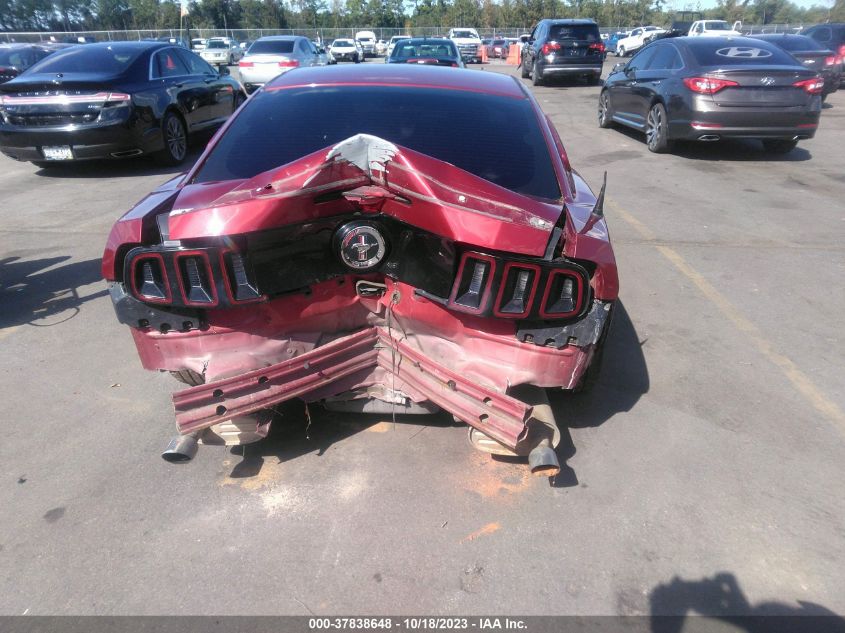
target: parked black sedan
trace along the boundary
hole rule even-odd
[[[787,51],[807,68],[817,72],[824,80],[824,87],[822,93],[822,100],[838,89],[842,74],[843,59],[833,51],[820,44],[815,40],[807,36],[795,34],[760,34],[752,37],[774,44]]]
[[[817,130],[821,108],[821,95],[824,83],[815,71],[806,69],[781,48],[760,40],[742,37],[681,37],[657,41],[645,47],[626,64],[617,64],[606,80],[599,98],[598,119],[600,127],[607,128],[617,123],[645,132],[648,149],[654,152],[669,151],[674,140],[716,141],[725,138],[759,138],[770,153],[785,153],[791,151],[800,139],[812,138]]]
[[[99,158],[121,158],[153,153],[164,163],[179,164],[187,155],[187,134],[212,128],[223,123],[246,98],[243,87],[224,70],[219,72],[186,48],[159,42],[117,42],[76,46],[49,56],[18,77],[0,86],[0,151],[15,159],[33,162],[42,166],[69,161]]]
[[[14,78],[42,59],[55,52],[66,45],[17,44],[0,45],[0,85]]]
[[[445,66],[450,67],[465,68],[461,55],[456,46],[451,40],[439,38],[412,38],[401,40],[395,44],[391,54],[387,59],[386,63],[401,63]]]

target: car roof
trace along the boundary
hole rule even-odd
[[[545,19],[541,21],[546,22],[555,25],[561,24],[566,25],[589,25],[598,24],[592,19],[588,19],[585,18],[581,19]]]
[[[469,70],[457,72],[453,69],[433,66],[409,66],[402,64],[369,65],[314,67],[303,67],[292,70],[277,77],[266,85],[265,90],[304,86],[325,86],[344,85],[367,86],[410,86],[437,89],[465,90],[522,99],[527,98],[520,84],[511,76],[499,73]]]
[[[174,47],[175,45],[168,42],[164,42],[155,40],[143,40],[139,41],[122,41],[96,42],[85,45],[85,49],[119,47],[123,49],[138,49],[143,50]]]
[[[282,35],[278,36],[263,36],[254,41],[293,41],[304,38],[304,36],[291,36]]]

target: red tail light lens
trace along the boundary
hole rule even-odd
[[[561,45],[556,42],[552,42],[542,45],[541,51],[543,55],[547,55],[552,53],[561,49]]]
[[[210,307],[218,304],[213,274],[207,254],[201,251],[191,252],[182,252],[175,255],[176,267],[178,274],[180,290],[185,305]]]
[[[132,262],[131,279],[133,293],[140,300],[152,303],[171,303],[172,299],[169,282],[163,257],[159,254],[154,253],[137,258]]]
[[[822,92],[824,85],[823,79],[816,77],[811,79],[795,82],[793,86],[802,88],[808,93],[814,95],[820,94]]]
[[[238,64],[239,68],[250,68],[254,67],[254,62],[250,61],[241,60]]]
[[[291,68],[299,66],[299,62],[296,60],[285,60],[278,62],[278,66],[281,67]]]
[[[508,262],[505,266],[502,280],[496,300],[494,310],[494,316],[506,318],[523,318],[528,315],[534,302],[538,282],[540,275],[540,269],[537,265]]]
[[[467,253],[462,257],[457,276],[450,298],[449,302],[454,308],[465,312],[478,313],[484,312],[489,301],[490,287],[495,269],[495,260],[491,257],[475,253],[471,254]]]
[[[841,57],[845,57],[845,45],[841,45],[837,51],[837,54]]]
[[[824,61],[825,66],[831,66],[837,63],[837,57],[835,56],[827,56]]]
[[[737,82],[733,81],[706,77],[691,77],[683,79],[684,85],[692,91],[701,94],[715,94],[725,88],[739,86]]]
[[[540,309],[540,317],[545,318],[559,318],[579,313],[583,303],[583,288],[579,277],[569,271],[555,270],[548,277]]]
[[[604,44],[602,43],[591,43],[588,48],[591,50],[595,50],[599,52],[599,53],[603,53],[604,52],[606,48]]]

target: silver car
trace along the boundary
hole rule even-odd
[[[212,38],[207,40],[205,48],[198,53],[206,62],[216,65],[231,65],[241,59],[242,53],[236,42],[232,41],[227,38]]]
[[[317,49],[308,38],[299,36],[268,36],[256,40],[239,63],[239,70],[241,82],[249,94],[277,76],[294,68],[320,65]]]

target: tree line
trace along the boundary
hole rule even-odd
[[[172,0],[0,0],[0,31],[63,31],[197,28],[238,29],[332,28],[355,27],[396,28],[469,26],[483,28],[527,27],[544,17],[569,17],[594,18],[601,26],[665,25],[672,21],[673,12],[665,0],[483,0],[211,0],[192,1],[188,5],[188,14],[183,18],[180,4]],[[813,23],[829,21],[845,21],[845,0],[835,0],[835,4],[802,8],[790,0],[717,0],[717,7],[702,11],[705,18],[740,20],[747,24],[791,23]]]

